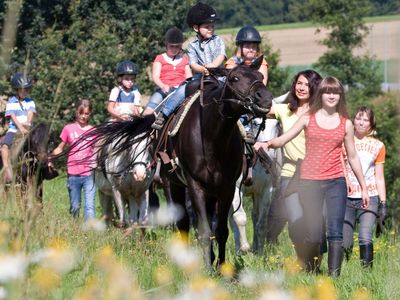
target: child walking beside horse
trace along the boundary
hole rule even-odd
[[[348,119],[343,85],[334,77],[327,77],[319,84],[315,100],[310,107],[308,113],[302,115],[292,128],[282,135],[256,147],[273,148],[281,147],[294,138],[304,129],[306,145],[305,156],[300,169],[300,177],[298,189],[300,202],[303,208],[303,219],[305,230],[305,236],[304,241],[295,245],[298,257],[308,272],[319,272],[319,263],[318,258],[320,251],[321,238],[323,233],[324,223],[323,209],[325,204],[327,213],[326,220],[328,246],[328,272],[331,277],[339,277],[344,253],[343,244],[343,228],[347,199],[347,187],[343,169],[342,146],[344,145],[347,153],[348,161],[360,185],[362,206],[367,209],[369,202],[369,197],[360,161],[354,146],[354,131],[352,122]]]

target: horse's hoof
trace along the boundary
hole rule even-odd
[[[243,184],[246,186],[252,186],[253,184],[253,178],[251,177],[249,177],[247,178],[243,181]]]
[[[251,248],[249,244],[247,244],[242,246],[241,246],[239,250],[239,253],[242,254],[247,254],[251,252]]]
[[[125,228],[126,226],[124,222],[116,221],[114,221],[114,226],[121,229]]]

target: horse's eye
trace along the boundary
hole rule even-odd
[[[233,76],[232,79],[232,81],[237,82],[241,79],[240,78],[236,76]]]

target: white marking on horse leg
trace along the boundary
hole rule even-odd
[[[112,187],[113,194],[114,198],[114,201],[118,211],[119,217],[119,225],[123,226],[124,224],[125,213],[123,200],[121,194],[119,190],[114,187]]]

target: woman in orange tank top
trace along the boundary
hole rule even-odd
[[[365,182],[360,162],[354,146],[354,131],[352,122],[348,119],[344,91],[343,87],[339,80],[334,77],[327,77],[320,82],[314,101],[307,114],[302,115],[291,129],[281,136],[259,145],[265,148],[276,148],[281,147],[300,133],[304,128],[306,141],[305,157],[301,167],[300,182],[298,188],[300,200],[304,213],[303,222],[305,230],[305,238],[303,243],[296,245],[299,260],[303,263],[307,272],[319,272],[319,265],[318,258],[324,227],[324,218],[323,211],[326,207],[326,233],[329,245],[328,254],[328,274],[334,277],[340,276],[341,265],[343,257],[343,227],[347,196],[347,188],[343,170],[342,145],[345,146],[349,162],[360,184],[362,192],[362,199],[364,207],[368,207],[369,199]]]

